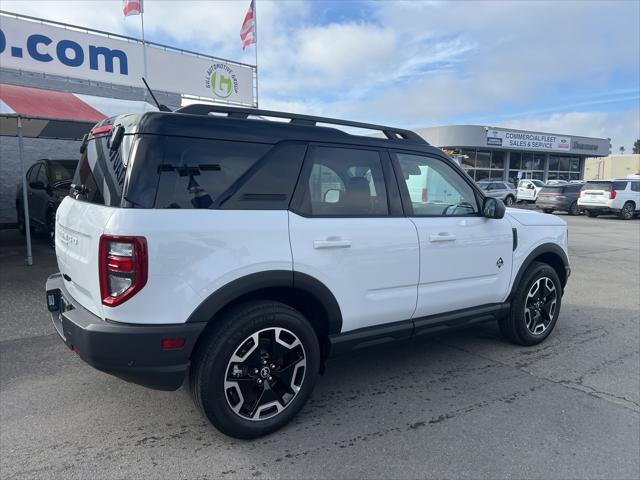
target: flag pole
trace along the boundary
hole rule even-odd
[[[258,101],[259,97],[258,88],[258,50],[257,17],[257,0],[254,0],[254,22],[255,54],[255,58],[256,80],[256,108],[259,108],[259,104]]]
[[[140,6],[141,6],[140,12],[141,24],[142,37],[143,49],[143,62],[144,76],[149,82],[147,67],[147,54],[145,38],[144,27],[144,6],[141,0]],[[148,99],[147,88],[144,91],[144,100],[147,101]]]

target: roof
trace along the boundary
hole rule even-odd
[[[17,136],[17,117],[21,118],[24,137],[49,138],[80,139],[95,124],[109,117],[124,112],[140,112],[158,110],[145,102],[123,100],[42,89],[6,84],[0,84],[0,135],[9,136]]]
[[[328,142],[349,145],[369,146],[379,148],[393,148],[438,154],[442,154],[441,150],[434,148],[414,133],[406,130],[334,119],[276,112],[270,112],[254,109],[239,109],[232,107],[203,106],[203,110],[186,107],[175,112],[157,112],[119,117],[113,122],[122,124],[128,132],[216,139],[224,139],[234,141],[245,141],[274,144],[283,141]],[[384,138],[368,135],[356,134],[350,131],[363,128],[383,131],[390,138]],[[204,113],[208,109],[217,112],[229,112],[224,115]],[[289,121],[274,121],[268,117],[288,118]],[[345,131],[328,125],[339,125],[345,127]]]

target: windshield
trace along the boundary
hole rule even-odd
[[[51,179],[54,184],[62,182],[67,182],[71,181],[74,175],[75,171],[78,161],[74,160],[50,160],[49,164],[51,175]]]
[[[542,181],[538,180],[531,180],[531,181],[535,186],[540,187],[544,187],[544,183]]]

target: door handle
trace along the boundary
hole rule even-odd
[[[351,248],[351,241],[346,239],[338,238],[329,238],[324,240],[314,240],[313,245],[315,250],[316,249],[344,248]]]
[[[454,241],[456,240],[456,236],[445,232],[440,232],[442,233],[434,234],[430,234],[429,239],[430,242],[443,242]]]

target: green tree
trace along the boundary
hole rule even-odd
[[[620,146],[619,148],[619,152],[622,156],[623,155],[625,151],[625,147],[624,146]]]
[[[633,146],[633,150],[632,150],[634,154],[640,154],[640,139],[637,139],[634,144]]]

